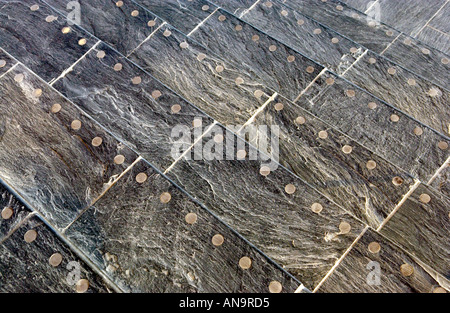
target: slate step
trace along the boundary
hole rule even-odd
[[[450,116],[446,104],[449,96],[447,78],[448,65],[441,63],[449,60],[444,56],[438,58],[430,59],[430,54],[422,54],[421,48],[414,43],[404,44],[406,38],[402,37],[395,41],[386,52],[394,62],[368,50],[364,46],[343,37],[332,29],[326,27],[292,9],[277,2],[259,2],[242,16],[243,20],[253,25],[289,46],[302,54],[310,57],[330,70],[342,76],[381,99],[447,136],[449,132]],[[230,18],[222,23],[216,18],[224,12],[219,10],[214,17],[209,18],[205,23],[193,32],[191,36],[226,59],[233,59],[245,54],[242,48],[238,53],[231,47],[238,46],[241,39],[231,24],[237,25],[244,23],[236,18]],[[210,35],[216,32],[229,36],[226,40]],[[426,79],[422,76],[427,70],[432,72],[432,79],[425,75]],[[408,71],[409,65],[413,65],[417,67],[414,72]],[[348,59],[349,55],[353,55],[355,60]],[[248,34],[245,39],[249,41]],[[225,4],[226,9],[230,4]],[[417,50],[416,54],[412,53]]]
[[[105,280],[97,274],[83,261],[38,217],[32,214],[25,205],[12,194],[1,183],[0,188],[1,197],[0,202],[1,213],[0,222],[0,271],[2,279],[0,281],[0,292],[17,293],[49,292],[56,293],[68,292],[73,293],[109,293],[114,291]]]
[[[65,232],[65,236],[87,255],[112,280],[126,292],[192,292],[261,293],[276,292],[291,293],[300,287],[300,283],[272,261],[263,255],[246,241],[195,201],[159,174],[146,161],[140,161],[112,188],[95,205],[88,210]]]

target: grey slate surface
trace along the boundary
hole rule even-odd
[[[416,38],[432,27],[446,32],[445,7],[430,19],[440,0],[427,8],[416,6],[403,10],[402,5],[392,5],[389,15],[402,9],[399,31],[392,21],[374,27],[367,25],[366,16],[337,1],[256,1],[250,0],[80,1],[81,24],[69,26],[67,0],[16,1],[0,0],[0,213],[0,291],[5,292],[279,292],[309,292],[439,292],[448,290],[448,173],[448,60],[446,54],[408,36],[406,14],[413,11],[418,17],[409,29],[414,32],[424,20],[431,19]],[[280,129],[279,163],[273,160],[267,173],[267,155],[251,146],[260,143],[231,125],[277,125]],[[377,260],[381,269],[381,285],[375,286],[367,282],[368,262]],[[175,126],[182,126],[191,135],[181,138],[180,158],[174,157],[172,147],[180,140],[172,133]],[[79,263],[84,281],[69,282],[71,260]],[[52,267],[50,257],[57,252],[62,255],[62,263]],[[380,243],[381,252],[371,253],[367,247],[373,241]],[[38,232],[35,241],[27,242],[30,236],[30,229]],[[28,208],[8,190],[20,196]]]

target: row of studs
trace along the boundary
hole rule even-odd
[[[242,256],[239,261],[238,264],[243,270],[247,270],[251,268],[252,262],[251,258],[247,256]],[[215,247],[219,247],[224,244],[225,240],[224,236],[221,234],[216,234],[211,238],[211,242]],[[269,291],[272,293],[278,293],[282,291],[282,286],[280,282],[276,281],[272,281],[269,285]],[[194,225],[197,222],[198,218],[197,214],[190,212],[185,217],[185,222],[190,225]],[[144,172],[142,172],[137,174],[135,178],[136,182],[140,184],[144,184],[147,180],[149,176]],[[160,196],[160,202],[163,204],[167,204],[171,201],[172,197],[169,192],[163,192]]]
[[[435,87],[432,87],[427,93],[427,95],[434,98],[442,95],[442,91]],[[392,66],[388,68],[387,71],[388,74],[393,76],[397,74],[397,70],[395,66]],[[407,80],[407,84],[410,86],[416,86],[416,80],[412,78],[411,78]],[[367,61],[368,63],[372,65],[377,63],[377,59],[373,57],[370,57]]]
[[[356,95],[356,91],[352,89],[349,89],[345,91],[346,96],[350,98],[354,98]],[[444,141],[440,141],[437,145],[439,149],[444,150],[448,149],[448,143]],[[389,118],[391,122],[396,123],[400,121],[400,117],[396,114],[392,114]],[[423,130],[421,127],[418,127],[414,128],[413,132],[416,136],[420,136],[423,134]],[[335,82],[336,81],[332,78],[330,77],[325,80],[326,84],[330,86],[334,84]],[[374,110],[379,106],[374,102],[370,102],[368,105],[369,109]],[[301,122],[303,118],[304,117],[299,117],[299,121]],[[301,124],[303,123],[298,123]]]
[[[243,26],[239,24],[235,25],[234,29],[239,32],[243,30]],[[270,52],[274,52],[278,49],[276,45],[270,45],[269,48],[268,48]],[[224,22],[226,20],[226,16],[225,15],[221,15],[217,18],[220,22]],[[359,49],[355,47],[352,47],[348,50],[353,54],[358,52]],[[322,33],[322,30],[319,28],[313,30],[313,34],[318,35]],[[254,42],[255,42],[259,41],[260,37],[259,35],[255,35],[251,37]],[[335,44],[339,43],[339,38],[335,37],[334,36],[331,40],[332,43]],[[295,56],[291,55],[287,58],[289,62],[293,62],[295,60]],[[304,24],[304,20],[298,20],[297,23],[300,26]]]

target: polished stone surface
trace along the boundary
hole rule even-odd
[[[172,136],[172,129],[177,126],[187,127],[192,133],[192,137],[185,141],[185,151],[199,134],[194,133],[193,121],[201,118],[205,127],[213,122],[205,114],[191,105],[154,78],[120,54],[116,52],[107,45],[102,43],[74,66],[73,70],[53,85],[56,88],[114,134],[118,138],[132,148],[140,155],[148,159],[160,169],[165,169],[173,163],[172,150],[174,142],[178,140],[178,135]],[[102,58],[98,57],[100,52],[105,54]],[[176,109],[175,105],[179,105],[179,110]],[[106,80],[100,77],[109,77]]]
[[[274,102],[268,105],[266,109],[257,116],[253,125],[257,126],[268,125],[278,125],[280,129],[280,163],[290,169],[298,176],[312,185],[322,193],[347,210],[356,217],[376,229],[393,210],[414,183],[414,179],[406,173],[373,153],[369,150],[303,109],[279,96]],[[376,169],[367,169],[367,163],[373,160],[376,164]],[[325,130],[326,138],[322,134]]]
[[[10,237],[0,244],[0,292],[5,293],[79,293],[83,292],[90,293],[107,293],[112,291],[101,277],[95,273],[88,265],[72,252],[70,248],[66,245],[37,217],[32,217],[18,229]],[[59,254],[61,258],[57,262],[51,257],[55,254]],[[81,284],[80,280],[87,280],[88,284],[84,283]],[[31,237],[36,239],[29,243]]]
[[[136,154],[112,137],[73,105],[22,66],[20,65],[0,79],[0,117],[0,178],[4,181],[29,203],[33,209],[37,210],[57,227],[62,228],[72,221],[82,209],[89,205],[116,180],[119,175],[137,158]],[[125,156],[124,162],[120,165],[113,162],[117,155]]]
[[[6,0],[0,0],[0,46],[14,57],[40,76],[46,81],[50,81],[56,78],[65,70],[87,52],[97,41],[89,34],[84,32],[75,26],[69,26],[66,20],[61,18],[53,19],[50,23],[45,20],[50,16],[55,17],[56,13],[41,1],[29,0],[20,1]],[[31,5],[39,4],[39,9],[34,11],[30,9]],[[63,33],[63,28],[65,32],[67,26],[71,30],[67,33]],[[86,42],[81,41],[82,45],[79,42],[85,38]]]
[[[299,282],[263,255],[228,227],[150,167],[147,163],[141,161],[132,168],[98,203],[83,214],[80,219],[69,228],[65,234],[76,245],[123,290],[129,292],[230,292],[234,293],[249,292],[269,292],[269,285],[273,280],[281,283],[283,292],[294,292],[299,286]],[[135,180],[143,173],[148,176],[144,183],[139,183]]]
[[[134,0],[134,2],[138,3],[142,6],[165,20],[182,32],[186,34],[190,32],[199,24],[217,9],[215,5],[205,0],[167,0],[163,1],[157,0]]]
[[[429,27],[425,27],[417,36],[416,38],[426,44],[439,50],[448,55],[450,55],[450,33],[444,33],[439,30]]]
[[[109,44],[122,53],[126,55],[130,53],[153,32],[161,25],[162,21],[157,17],[130,0],[124,0],[121,5],[117,5],[117,1],[91,0],[78,0],[80,13],[80,20],[78,25],[93,35]],[[70,6],[71,0],[43,0],[48,4],[58,10],[62,15],[67,16],[74,12],[75,8]]]
[[[264,156],[260,154],[254,155],[254,148],[250,148],[245,142],[217,125],[191,151],[190,158],[181,160],[168,172],[168,176],[195,198],[201,202],[216,215],[250,241],[259,249],[294,275],[308,288],[313,289],[360,233],[364,226],[341,208],[326,198],[310,186],[281,167],[276,168],[276,164],[265,165]],[[214,148],[216,135],[222,135],[226,149]],[[241,160],[237,158],[237,151],[246,150],[246,158]],[[223,159],[208,161],[210,154],[220,155]],[[342,232],[339,227],[344,222],[352,227]],[[273,166],[273,170],[266,176],[265,167]],[[202,152],[206,154],[203,159],[196,161]]]
[[[380,233],[402,247],[406,251],[437,272],[440,276],[441,284],[447,288],[450,288],[450,265],[449,267],[450,244],[448,237],[450,230],[450,217],[449,213],[450,203],[450,199],[438,191],[425,185],[420,185],[382,229]]]
[[[241,68],[237,68],[224,62],[205,48],[176,30],[169,27],[162,27],[153,37],[137,49],[130,57],[133,60],[151,74],[166,84],[173,90],[198,107],[214,119],[222,123],[232,125],[243,124],[253,115],[255,111],[265,103],[273,93],[260,82],[255,81],[251,72],[248,72]]]
[[[210,50],[240,69],[253,74],[254,79],[264,83],[268,87],[286,96],[291,100],[295,100],[302,90],[304,90],[324,68],[292,49],[284,45],[244,22],[222,10],[218,10],[189,36],[204,45]]]
[[[17,64],[17,61],[15,60],[8,54],[2,49],[0,47],[0,77],[2,76],[16,64]]]
[[[450,112],[448,105],[450,95],[449,91],[428,81],[423,78],[408,71],[392,62],[380,57],[373,53],[369,52],[356,63],[353,66],[344,76],[347,79],[376,96],[439,132],[447,136],[450,134]]]
[[[355,245],[336,269],[318,290],[321,293],[431,293],[440,287],[439,283],[435,280],[412,258],[406,253],[377,233],[369,229]]]
[[[395,165],[414,175],[422,181],[428,181],[447,159],[449,155],[448,138],[438,133],[413,119],[363,90],[328,72],[319,78],[297,103],[302,107],[308,109],[320,118]]]
[[[360,45],[342,36],[334,30],[327,28],[302,14],[276,2],[271,2],[272,6],[267,6],[267,2],[260,2],[241,18],[251,24],[303,54],[333,71],[340,74],[346,71],[366,49]]]
[[[339,1],[335,0],[324,1],[308,0],[283,0],[285,4],[293,9],[303,13],[343,35],[377,53],[381,53],[400,33],[398,30],[381,23],[377,22],[372,18],[363,13],[346,6]]]

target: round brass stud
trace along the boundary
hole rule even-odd
[[[277,46],[275,45],[270,45],[269,47],[269,51],[273,52],[277,50]]]
[[[311,209],[313,212],[318,214],[318,213],[322,212],[323,208],[323,206],[319,203],[313,203],[311,207]]]
[[[392,182],[395,186],[399,186],[403,184],[404,180],[400,177],[396,176],[398,177],[394,177],[392,180]]]
[[[88,41],[84,38],[83,38],[79,40],[78,43],[80,46],[84,46],[87,42]]]
[[[366,165],[367,169],[371,170],[375,169],[377,165],[375,161],[371,160],[369,161],[368,161]]]
[[[123,69],[123,65],[120,63],[118,63],[114,65],[114,70],[117,71],[121,71]]]
[[[14,212],[13,208],[9,207],[4,207],[1,213],[1,215],[2,219],[7,220],[11,218],[13,216]]]
[[[393,113],[390,117],[390,120],[395,123],[399,121],[400,119],[400,117],[398,115],[394,114]]]
[[[281,293],[282,289],[282,286],[280,282],[276,281],[272,281],[271,283],[270,281],[269,288],[269,292],[272,293]]]
[[[25,242],[30,243],[31,243],[36,240],[37,236],[37,232],[34,230],[30,230],[25,233],[24,238]]]
[[[114,159],[114,163],[118,165],[122,165],[125,161],[125,156],[121,155],[117,155]]]
[[[295,121],[297,124],[302,125],[306,123],[306,119],[302,116],[298,116],[300,117],[297,117]]]
[[[368,105],[369,109],[373,110],[377,108],[377,104],[374,102],[370,102]]]
[[[242,257],[239,261],[239,265],[242,269],[246,270],[250,268],[252,263],[251,259],[250,258],[245,256],[246,257]]]
[[[342,149],[343,153],[346,154],[351,154],[353,149],[352,147],[348,145],[344,145]]]
[[[212,237],[212,244],[215,246],[221,246],[224,242],[224,237],[222,235],[218,234],[217,234]]]
[[[60,265],[62,261],[63,258],[61,254],[59,253],[54,253],[49,259],[49,264],[54,267],[56,267]]]
[[[448,148],[448,143],[443,141],[442,141],[438,143],[438,148],[442,150],[447,150]]]
[[[376,242],[372,242],[368,245],[368,249],[371,253],[375,254],[379,252],[380,252],[381,248],[380,244]]]
[[[102,143],[103,141],[101,137],[96,137],[92,139],[92,146],[97,147],[99,147]]]
[[[262,166],[260,169],[260,174],[263,176],[268,176],[271,172],[270,168],[267,166]]]
[[[165,192],[160,195],[160,202],[164,204],[166,204],[170,202],[172,197],[170,193],[169,192]]]
[[[274,106],[274,107],[276,111],[280,111],[284,109],[284,107],[283,103],[276,103]]]
[[[406,263],[400,266],[400,268],[401,274],[406,277],[413,275],[414,271],[414,269],[412,265]]]
[[[76,284],[76,292],[79,293],[84,293],[88,290],[89,286],[89,281],[85,279],[80,279]]]
[[[142,82],[142,78],[139,76],[137,76],[133,78],[132,81],[133,84],[136,85],[140,84]]]
[[[77,120],[74,120],[73,122],[72,120],[71,127],[73,130],[78,130],[80,129],[82,125],[81,121]]]
[[[238,150],[236,154],[237,158],[240,160],[241,160],[245,159],[247,154],[245,150]]]
[[[288,194],[294,194],[296,190],[296,188],[293,184],[289,184],[285,186],[285,192]]]
[[[185,217],[185,219],[186,223],[191,225],[196,223],[197,219],[198,219],[197,214],[193,213],[188,213]]]
[[[156,21],[155,20],[152,20],[148,21],[147,25],[150,27],[152,27],[156,25]]]
[[[419,127],[415,127],[417,128],[414,128],[413,133],[418,136],[421,136],[423,133],[423,129]]]
[[[143,173],[139,173],[136,177],[136,182],[141,184],[145,182],[148,178],[147,174],[142,172]]]
[[[172,113],[179,113],[181,110],[181,105],[177,104],[176,104],[172,106],[171,109]]]
[[[419,197],[419,201],[425,204],[428,204],[431,200],[431,199],[430,195],[426,194],[421,194]]]
[[[136,17],[139,15],[139,11],[138,10],[134,10],[131,12],[131,16]]]
[[[152,91],[152,95],[151,93],[153,99],[157,99],[161,97],[162,95],[161,91],[157,90]]]
[[[346,234],[350,233],[351,229],[351,225],[347,222],[341,222],[339,226],[339,231],[340,229],[341,234]]]

